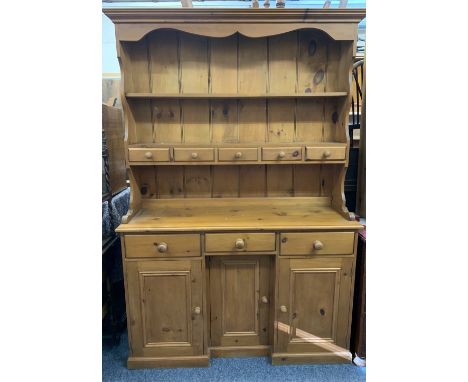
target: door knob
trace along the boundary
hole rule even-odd
[[[315,250],[319,250],[323,249],[324,246],[322,242],[318,240],[315,240],[313,243],[313,247]]]
[[[147,152],[146,151],[145,156],[147,159],[151,159],[153,155],[152,152]]]
[[[278,154],[278,157],[281,159],[283,159],[285,156],[286,155],[284,151],[280,151]]]
[[[269,303],[268,302],[268,298],[266,296],[262,296],[261,298],[261,302],[265,304]]]
[[[331,156],[331,152],[327,150],[327,151],[324,152],[323,155],[326,159],[327,158]]]
[[[287,307],[285,305],[281,305],[283,306],[280,306],[280,311],[284,313],[288,312],[287,311]]]
[[[167,243],[163,242],[162,242],[158,244],[157,245],[157,250],[162,253],[167,251],[168,247]]]
[[[199,153],[194,152],[191,154],[191,158],[193,159],[197,159],[199,155],[197,154]]]
[[[245,241],[242,239],[240,238],[235,241],[235,247],[238,249],[243,249],[245,246]]]
[[[242,157],[242,152],[236,152],[235,157],[236,158],[238,159]]]
[[[201,313],[201,309],[200,307],[196,307],[193,309],[193,313],[197,315],[199,315]]]

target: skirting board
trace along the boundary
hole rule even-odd
[[[271,347],[267,345],[262,346],[242,346],[220,347],[210,347],[210,353],[211,357],[215,358],[220,357],[244,357],[265,356],[271,354]]]
[[[129,369],[150,368],[177,367],[205,367],[209,366],[209,358],[206,354],[205,356],[196,356],[174,357],[129,357],[127,362],[127,366]]]
[[[334,363],[352,363],[352,356],[350,352],[336,352],[334,353],[305,353],[301,354],[297,353],[296,354],[286,353],[272,353],[271,360],[273,365],[303,364]]]

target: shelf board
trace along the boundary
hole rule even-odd
[[[282,229],[315,229],[319,230],[340,229],[360,230],[362,226],[357,222],[347,220],[330,206],[330,199],[326,197],[295,197],[291,198],[232,198],[210,199],[144,199],[142,207],[127,224],[121,224],[116,231],[129,233],[135,232],[189,231],[198,230],[207,231],[238,230],[242,231],[251,230],[258,231]]]
[[[166,94],[144,93],[126,93],[126,97],[132,99],[243,99],[274,98],[323,98],[344,97],[349,94],[346,92],[320,92],[315,93],[274,93],[252,94],[216,93],[218,94],[196,93],[170,93]]]

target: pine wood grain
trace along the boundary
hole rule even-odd
[[[130,222],[118,227],[117,232],[137,232],[143,230],[150,232],[169,230],[173,231],[214,230],[242,230],[293,229],[334,230],[338,229],[359,230],[363,227],[358,222],[347,220],[331,206],[329,197],[305,198],[217,198],[212,200],[200,199],[170,199],[174,195],[167,191],[166,199],[154,200],[144,199],[142,208]]]
[[[149,39],[150,66],[151,86],[152,93],[179,93],[179,62],[178,58],[179,43],[178,32],[169,30],[154,32]]]

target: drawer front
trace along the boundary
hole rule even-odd
[[[302,160],[302,151],[301,147],[262,147],[262,159],[266,161],[282,161],[280,160],[289,161]]]
[[[230,233],[228,234],[206,234],[205,241],[205,252],[250,252],[271,251],[275,250],[275,233]]]
[[[218,153],[218,157],[219,161],[257,161],[258,156],[257,154],[258,152],[257,148],[219,148]]]
[[[148,162],[166,162],[170,161],[170,148],[129,148],[129,161]]]
[[[214,161],[214,148],[174,148],[174,155],[175,161],[184,162],[189,162],[210,161]]]
[[[126,257],[130,258],[165,257],[192,257],[201,256],[200,245],[200,236],[196,234],[169,234],[165,235],[125,235],[125,243]]]
[[[282,233],[280,241],[281,248],[280,255],[331,255],[336,254],[349,255],[353,254],[354,248],[354,232],[324,232],[326,233],[317,232],[313,233]]]
[[[312,147],[308,146],[306,149],[306,160],[344,160],[346,156],[346,147],[324,146],[316,147]]]

